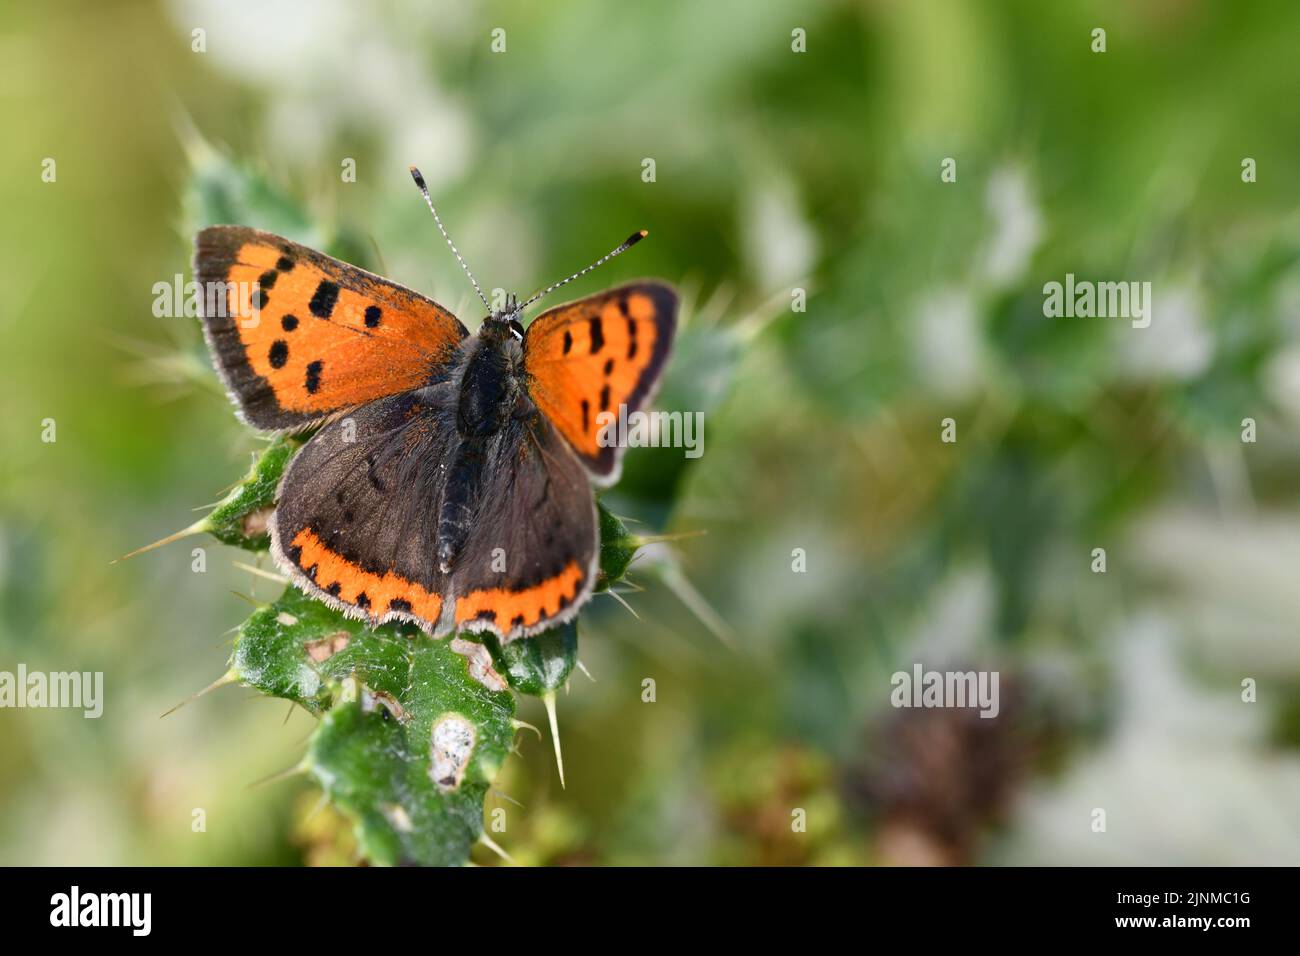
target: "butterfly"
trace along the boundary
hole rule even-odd
[[[202,289],[201,320],[213,361],[241,417],[256,429],[284,434],[318,428],[290,463],[281,479],[270,530],[273,559],[299,589],[374,626],[393,620],[411,621],[435,638],[456,630],[491,631],[504,642],[537,633],[573,618],[592,593],[598,566],[598,525],[593,488],[617,481],[623,449],[604,437],[603,429],[622,405],[629,414],[652,401],[676,333],[678,298],[671,286],[657,281],[634,282],[545,311],[524,328],[523,313],[534,301],[625,251],[646,234],[637,233],[596,263],[520,302],[512,294],[494,311],[443,226],[419,171],[410,169],[442,233],[489,313],[473,336],[451,311],[414,291],[281,237],[242,226],[213,225],[195,236],[194,274]]]

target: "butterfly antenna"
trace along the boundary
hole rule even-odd
[[[648,231],[643,229],[633,234],[616,248],[587,267],[560,281],[535,293],[519,307],[520,311],[551,292],[588,273],[608,261],[624,252],[648,235]]]
[[[410,171],[428,206],[442,235],[462,268],[474,287],[478,296],[487,309],[489,314],[493,312],[492,308],[477,281],[444,227],[434,205],[422,175],[415,166],[411,166]]]

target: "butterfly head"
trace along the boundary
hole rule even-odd
[[[489,337],[505,339],[512,338],[517,341],[522,341],[524,334],[524,328],[522,322],[522,309],[515,294],[510,292],[507,296],[505,307],[499,310],[494,311],[485,318],[482,327],[482,332]]]

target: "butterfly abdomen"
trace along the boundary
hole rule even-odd
[[[472,437],[462,441],[456,449],[449,467],[438,512],[436,548],[440,569],[444,574],[449,573],[457,555],[461,550],[473,525],[478,487],[482,479],[486,454],[486,438]]]
[[[448,574],[474,525],[479,489],[483,480],[489,442],[502,428],[510,416],[519,395],[519,386],[513,373],[512,362],[496,336],[480,336],[471,348],[459,379],[459,394],[457,398],[456,427],[460,440],[451,458],[439,507],[436,551],[441,571]]]

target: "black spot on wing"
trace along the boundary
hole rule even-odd
[[[306,370],[305,385],[306,391],[310,394],[314,394],[319,390],[322,370],[323,368],[323,362],[319,360],[315,360],[307,365]]]
[[[364,314],[364,323],[367,328],[375,328],[380,324],[382,311],[379,307],[371,305],[366,308]]]
[[[330,317],[337,301],[340,286],[328,280],[322,280],[315,291],[309,305],[310,312],[319,318],[326,319]]]
[[[284,367],[288,360],[289,352],[287,343],[283,340],[278,339],[273,342],[269,350],[268,359],[272,368],[279,369]]]
[[[604,339],[602,319],[598,316],[594,316],[589,321],[590,343],[590,354],[596,354],[603,348],[605,339]]]
[[[281,325],[283,330],[287,332],[292,332],[298,327],[299,321],[293,314],[286,314],[281,319]]]

